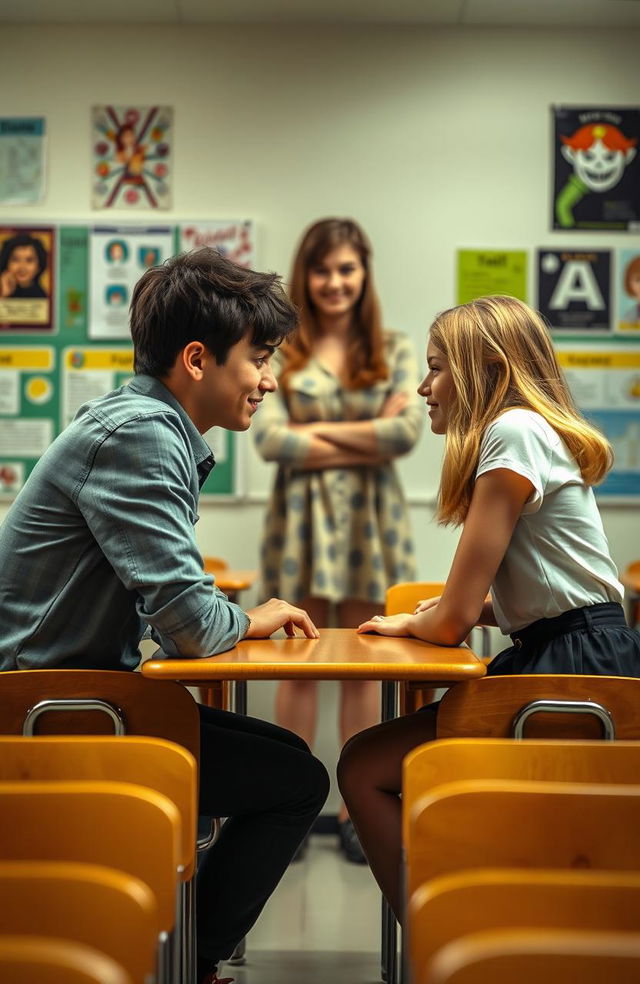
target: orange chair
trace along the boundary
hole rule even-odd
[[[150,887],[139,879],[122,871],[92,864],[50,861],[1,861],[0,866],[0,936],[33,934],[83,944],[102,952],[126,969],[133,984],[145,984],[155,975],[157,945],[159,930],[157,901]],[[6,984],[7,978],[0,973],[0,979]]]
[[[437,720],[437,738],[500,738],[529,736],[543,738],[616,738],[634,740],[640,739],[640,717],[637,710],[640,699],[640,678],[597,676],[532,674],[496,676],[458,683],[447,691],[440,703]]]
[[[126,969],[102,952],[82,944],[60,939],[29,935],[1,935],[0,940],[0,980],[5,984],[33,984],[39,980],[50,984],[133,984],[131,976]]]
[[[608,980],[621,984],[637,984],[640,979],[640,935],[610,932],[598,933],[576,930],[522,930],[496,930],[460,938],[439,952],[417,984],[488,984],[538,984],[544,980],[566,984],[599,984]]]
[[[96,864],[126,872],[148,885],[156,899],[161,937],[159,951],[159,977],[163,982],[174,981],[170,943],[176,924],[177,871],[180,855],[180,815],[178,809],[166,796],[151,789],[131,783],[83,781],[22,781],[0,781],[0,859],[10,861],[65,861]]]

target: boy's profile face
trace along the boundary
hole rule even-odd
[[[266,393],[273,392],[278,388],[270,363],[275,347],[271,345],[255,345],[249,332],[229,350],[225,363],[221,365],[217,363],[213,354],[207,351],[203,363],[203,377],[198,386],[198,410],[203,422],[195,421],[202,433],[216,425],[234,431],[247,431]]]

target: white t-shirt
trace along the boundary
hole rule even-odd
[[[618,579],[592,489],[585,485],[575,460],[558,434],[541,415],[527,409],[507,410],[489,426],[483,437],[476,477],[495,469],[504,468],[526,477],[535,488],[524,507],[492,586],[494,610],[498,624],[504,634],[510,634],[541,618],[551,618],[571,609],[597,603],[622,601],[623,588]]]

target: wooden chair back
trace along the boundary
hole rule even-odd
[[[600,984],[608,980],[620,984],[638,984],[640,964],[640,938],[635,934],[608,932],[598,933],[576,930],[523,929],[519,930],[495,930],[460,938],[441,950],[421,977],[416,978],[414,984],[536,984],[546,980],[566,984]]]
[[[63,669],[41,670],[3,671],[0,681],[2,693],[0,704],[0,734],[135,734],[171,740],[188,749],[198,764],[200,753],[200,731],[198,707],[190,693],[177,682],[151,680],[138,673],[126,671],[72,670]],[[86,707],[79,702],[92,702]]]
[[[5,984],[33,984],[39,980],[49,984],[133,984],[132,978],[125,968],[97,949],[66,940],[35,935],[0,935],[0,980]]]
[[[87,781],[34,781],[0,781],[0,858],[4,860],[45,860],[90,863],[124,871],[147,884],[156,898],[160,931],[169,933],[175,926],[180,816],[177,807],[165,796],[151,789],[131,783]]]
[[[640,840],[637,836],[640,822],[640,786],[488,779],[452,782],[438,786],[416,801],[410,814],[406,847],[406,878],[408,899],[419,886],[433,878],[467,868],[489,867],[580,868],[640,871]]]
[[[385,603],[385,615],[391,615],[412,612],[420,601],[440,596],[445,588],[445,582],[400,582],[389,587],[386,592]],[[439,691],[426,683],[416,682],[404,682],[400,689],[400,710],[401,714],[411,713],[420,707],[437,699]],[[482,634],[482,657],[487,662],[490,654],[490,638],[486,626],[477,626]]]
[[[182,880],[188,880],[195,872],[197,821],[197,767],[193,756],[182,746],[161,739],[136,736],[45,736],[29,737],[0,735],[0,780],[108,780],[133,783],[153,789],[167,797],[176,805],[180,814],[180,845],[179,870]]]
[[[613,724],[616,739],[640,740],[640,678],[600,676],[531,674],[519,675],[491,676],[459,683],[449,689],[441,700],[437,718],[437,738],[467,737],[500,738],[514,737],[514,722],[533,711],[530,705],[535,701],[546,702],[525,721],[524,737],[539,738],[602,739],[604,732],[606,714]],[[562,702],[553,706],[549,701]]]
[[[416,803],[437,786],[454,781],[494,779],[591,783],[638,784],[640,775],[640,742],[615,742],[531,740],[516,742],[510,739],[441,739],[419,746],[407,755],[403,764],[403,837],[406,844],[409,833],[409,824]]]
[[[205,573],[212,574],[214,575],[219,572],[229,569],[229,564],[225,559],[214,556],[203,556],[203,564]]]
[[[425,969],[440,949],[455,940],[473,933],[496,929],[550,928],[640,933],[640,873],[590,871],[584,870],[477,869],[457,872],[437,878],[418,887],[410,898],[407,913],[407,927],[410,980],[423,982]]]
[[[133,876],[117,870],[90,864],[44,861],[2,861],[0,865],[0,934],[27,935],[32,934],[80,943],[101,951],[127,970],[133,984],[146,984],[155,973],[159,930],[156,898],[149,886]],[[32,980],[48,980],[47,974]]]

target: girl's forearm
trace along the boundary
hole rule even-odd
[[[343,449],[330,442],[315,436],[311,440],[309,449],[305,459],[300,463],[300,468],[304,470],[317,470],[327,468],[358,467],[371,467],[383,464],[387,461],[378,453],[368,453],[361,451]]]
[[[317,437],[343,451],[354,452],[367,455],[379,455],[379,450],[377,438],[374,426],[371,420],[361,421],[318,421],[308,424],[300,424],[292,425],[292,429]]]

